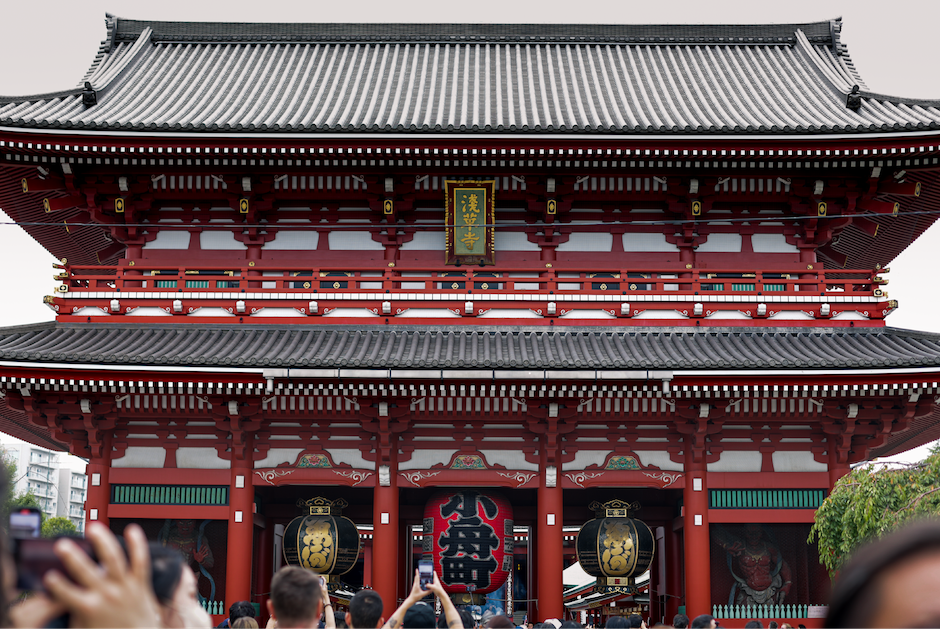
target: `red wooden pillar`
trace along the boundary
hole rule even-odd
[[[385,465],[379,465],[378,482],[374,490],[372,587],[381,596],[386,610],[393,611],[397,608],[398,593],[399,551],[399,493],[397,483],[397,463],[394,456]]]
[[[696,452],[690,442],[693,437],[686,437],[685,450],[685,475],[683,527],[685,546],[685,578],[686,612],[690,619],[698,615],[711,613],[710,563],[710,547],[708,515],[709,508],[706,464],[704,452]]]
[[[231,473],[225,583],[225,600],[224,605],[226,610],[236,601],[251,600],[251,584],[253,545],[253,520],[254,488],[252,482],[252,464],[253,440],[252,435],[243,435],[244,444],[232,453]]]
[[[541,448],[540,483],[537,496],[538,503],[537,540],[537,564],[538,570],[537,597],[538,621],[553,618],[564,619],[563,591],[563,579],[562,574],[564,569],[563,552],[563,493],[557,469],[554,464],[549,466],[546,449]],[[553,457],[552,464],[561,458]]]
[[[665,614],[665,624],[671,625],[674,617],[678,612],[681,600],[682,584],[682,555],[679,534],[672,526],[666,526],[666,591]]]
[[[829,486],[830,492],[840,478],[850,472],[850,468],[845,451],[840,452],[840,448],[836,442],[837,435],[827,435],[828,443],[828,464]],[[840,454],[843,456],[840,462]]]
[[[103,431],[101,438],[99,456],[91,457],[86,467],[88,482],[85,505],[86,529],[89,522],[98,522],[109,527],[110,484],[109,479],[112,445],[112,431]]]

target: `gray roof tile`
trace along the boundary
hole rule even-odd
[[[683,370],[756,369],[881,369],[940,366],[940,335],[889,328],[808,330],[796,328],[690,330],[683,328],[566,329],[427,327],[365,328],[341,326],[232,326],[192,324],[156,326],[130,323],[100,324],[48,324],[0,329],[0,360],[17,362],[98,363],[105,365],[177,365],[183,370],[191,366],[345,368],[524,369],[660,369]]]
[[[91,130],[318,133],[454,132],[501,133],[797,133],[862,132],[940,128],[940,102],[894,98],[862,91],[864,103],[859,113],[845,108],[845,98],[853,84],[862,84],[839,36],[841,21],[786,25],[536,25],[417,24],[245,24],[132,21],[109,17],[109,34],[85,79],[99,92],[96,106],[82,106],[81,89],[27,97],[0,97],[0,125]]]

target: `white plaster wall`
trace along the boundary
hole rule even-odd
[[[501,232],[497,230],[495,233],[495,239],[494,243],[496,251],[529,251],[536,252],[540,251],[540,246],[528,240],[527,234],[520,232]],[[440,247],[443,249],[443,242]]]
[[[794,245],[787,242],[784,234],[752,234],[751,237],[752,248],[755,253],[799,253],[799,249]]]
[[[487,462],[491,465],[501,465],[509,469],[513,469],[534,471],[538,471],[538,465],[527,461],[524,454],[520,451],[498,450],[481,450],[479,452],[485,456]]]
[[[371,251],[383,251],[384,247],[381,243],[374,241],[369,231],[336,231],[328,233],[328,241],[331,250],[348,250]]]
[[[213,231],[199,232],[201,250],[246,250],[247,246],[243,243],[235,239],[235,234],[228,231]]]
[[[772,453],[774,468],[775,472],[824,472],[828,470],[827,465],[816,461],[812,452],[781,451]]]
[[[445,449],[441,450],[413,450],[411,460],[399,463],[399,471],[423,469],[427,469],[436,465],[445,465],[449,463],[454,455],[459,450],[455,449]]]
[[[645,467],[654,466],[666,471],[683,471],[683,467],[681,463],[676,463],[671,460],[669,452],[665,451],[653,451],[633,450],[634,454],[638,457],[641,466]]]
[[[613,235],[608,233],[586,233],[583,232],[570,234],[568,241],[560,244],[556,250],[559,252],[611,252],[613,243]]]
[[[191,233],[187,231],[163,230],[157,232],[155,239],[144,244],[143,250],[183,250],[188,249],[191,238]]]
[[[283,230],[278,232],[274,239],[263,246],[264,250],[316,250],[319,239],[319,232],[307,230],[305,231]]]
[[[751,472],[755,473],[760,472],[762,465],[762,453],[758,452],[730,451],[726,451],[721,453],[719,461],[708,464],[707,468],[709,472]]]
[[[697,250],[698,253],[725,252],[740,252],[742,248],[742,237],[740,234],[720,233],[709,234],[706,242],[700,245]]]
[[[342,465],[347,464],[355,468],[372,470],[376,467],[374,463],[364,459],[361,452],[358,448],[354,449],[335,449],[331,448],[328,451],[335,465]]]
[[[592,465],[603,466],[610,451],[605,451],[579,450],[572,461],[562,464],[562,471],[582,470]]]
[[[255,462],[254,469],[265,468],[272,468],[285,463],[292,463],[296,460],[300,453],[304,451],[304,448],[271,448],[264,459]]]
[[[112,461],[112,467],[117,468],[163,468],[165,460],[165,449],[162,447],[127,447],[124,456]]]
[[[213,447],[208,448],[202,447],[190,448],[182,447],[177,450],[176,459],[178,468],[215,469],[230,469],[230,462],[219,457],[217,450]]]
[[[417,231],[411,240],[402,244],[399,249],[401,251],[422,250],[429,250],[444,251],[445,247],[445,231]]]
[[[667,241],[665,234],[659,233],[624,233],[622,236],[623,248],[625,252],[676,252],[679,250],[677,246]]]

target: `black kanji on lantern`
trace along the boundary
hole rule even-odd
[[[472,585],[479,589],[489,587],[491,580],[491,576],[499,567],[497,559],[493,555],[493,550],[499,548],[500,540],[492,526],[482,520],[479,510],[481,506],[487,518],[492,519],[498,515],[499,510],[497,505],[492,499],[473,490],[465,490],[453,496],[440,507],[441,518],[446,519],[456,513],[459,518],[449,521],[447,529],[438,541],[442,550],[442,569],[444,581],[452,585],[457,584]]]

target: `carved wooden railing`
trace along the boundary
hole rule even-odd
[[[313,265],[296,263],[244,262],[240,265],[199,263],[181,266],[132,260],[116,266],[59,265],[57,294],[45,300],[65,317],[87,307],[98,308],[113,315],[131,313],[142,307],[158,307],[171,314],[189,314],[201,308],[220,308],[228,314],[256,315],[264,308],[294,308],[300,316],[319,316],[340,308],[364,308],[379,316],[396,316],[413,309],[447,309],[459,316],[478,316],[493,311],[528,310],[541,317],[575,317],[577,310],[602,310],[615,317],[632,317],[659,310],[676,312],[689,317],[708,317],[730,309],[754,318],[767,318],[786,310],[801,310],[811,317],[827,318],[849,310],[871,319],[883,318],[895,305],[880,288],[887,282],[878,275],[887,271],[801,268],[747,271],[733,268],[692,268],[581,266],[452,267],[437,266]]]

